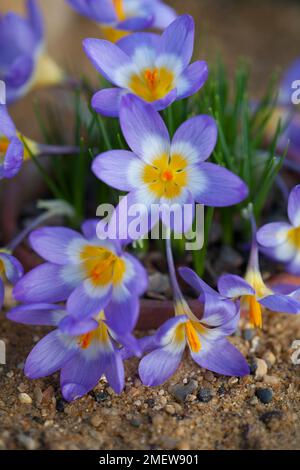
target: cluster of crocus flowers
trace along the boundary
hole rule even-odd
[[[128,195],[122,199],[116,211],[121,219],[128,216],[124,208],[125,204],[129,209],[132,204],[142,203],[149,209],[155,205],[162,205],[173,206],[175,212],[181,212],[186,203],[194,207],[195,202],[217,207],[224,206],[229,206],[240,202],[246,198],[248,191],[247,187],[241,179],[226,169],[215,164],[206,162],[214,149],[217,137],[217,127],[215,122],[211,117],[203,115],[194,117],[185,122],[179,127],[171,141],[166,125],[157,111],[151,106],[133,95],[126,95],[121,99],[120,122],[123,134],[129,146],[132,151],[114,150],[99,155],[93,162],[92,169],[98,178],[115,188],[124,191],[129,191]],[[189,216],[167,219],[162,211],[160,215],[165,225],[171,224],[170,228],[177,232],[188,231],[192,224],[194,213],[190,212]],[[179,226],[174,222],[179,219]],[[154,217],[151,222],[156,222]]]
[[[22,17],[12,12],[0,16],[0,41],[1,45],[0,54],[0,80],[4,81],[6,85],[6,95],[7,103],[13,102],[34,88],[42,86],[55,85],[61,83],[66,78],[63,72],[60,68],[44,50],[44,30],[42,17],[38,6],[36,0],[27,0],[27,17]]]
[[[135,31],[139,31],[151,28],[165,29],[176,17],[175,11],[161,0],[67,0],[68,3],[80,14],[94,21],[99,24],[106,39],[115,42]]]
[[[182,359],[184,352],[187,346],[193,360],[201,367],[223,375],[243,376],[249,374],[249,367],[242,354],[225,338],[236,332],[240,312],[238,303],[223,297],[207,285],[191,270],[187,268],[180,268],[180,275],[191,285],[201,292],[199,299],[203,308],[203,314],[200,319],[193,313],[181,292],[177,281],[171,248],[170,239],[167,239],[167,256],[171,281],[173,289],[175,316],[164,324],[152,338],[143,339],[140,344],[142,351],[147,353],[139,363],[139,375],[144,385],[155,386],[162,384],[174,374]]]
[[[83,44],[85,52],[95,67],[108,81],[116,87],[101,90],[95,94],[92,100],[92,105],[95,110],[103,115],[115,117],[119,115],[120,101],[122,96],[126,93],[132,93],[149,103],[157,110],[161,110],[167,107],[173,102],[190,96],[197,92],[204,84],[208,75],[208,68],[206,62],[198,61],[190,64],[193,52],[195,27],[193,18],[188,15],[182,15],[172,22],[160,36],[152,33],[136,33],[122,39],[116,44],[101,39],[85,39]]]
[[[289,196],[288,205],[288,214],[289,222],[276,222],[267,224],[260,229],[257,234],[257,240],[266,255],[270,256],[275,260],[284,263],[288,272],[298,275],[300,274],[300,185],[296,185],[292,190]]]

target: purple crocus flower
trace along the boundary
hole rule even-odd
[[[134,95],[127,95],[122,98],[120,117],[120,122],[123,134],[132,151],[114,150],[101,154],[93,161],[92,169],[97,177],[109,185],[123,191],[129,191],[128,195],[122,199],[114,215],[118,218],[120,227],[125,227],[129,211],[125,209],[133,204],[143,204],[149,211],[154,205],[172,207],[175,214],[184,211],[184,205],[194,208],[194,201],[210,206],[229,206],[240,202],[245,199],[248,193],[247,187],[239,177],[222,167],[212,163],[205,162],[214,150],[217,137],[217,127],[215,121],[209,116],[197,116],[190,119],[179,127],[171,141],[166,125],[157,111],[150,105],[145,103]],[[194,215],[193,210],[184,212],[182,217],[169,218],[168,211],[163,211],[159,214],[165,224],[178,232],[187,231],[191,226]],[[155,222],[155,217],[151,217],[151,222]]]
[[[56,84],[62,81],[64,77],[63,73],[50,57],[43,52],[43,44],[44,32],[43,23],[40,10],[35,0],[27,0],[27,18],[24,18],[12,12],[0,16],[0,79],[4,81],[6,85],[7,97],[7,103],[14,101],[25,94],[28,90],[39,85],[49,85]]]
[[[106,38],[114,42],[120,39],[133,31],[143,30],[151,27],[161,29],[165,29],[176,17],[175,11],[161,0],[67,0],[68,3],[79,13],[100,24],[104,33]]]
[[[70,315],[60,326],[65,333],[72,334],[79,334],[95,327],[94,315],[105,308],[105,314],[113,330],[125,333],[132,330],[137,320],[139,308],[139,297],[146,290],[147,282],[146,272],[140,263],[132,255],[123,252],[121,246],[117,241],[103,240],[96,238],[88,238],[73,230],[61,227],[44,227],[31,233],[30,240],[33,249],[47,261],[24,276],[14,288],[14,294],[17,300],[25,303],[48,302],[59,302],[67,299],[67,309]]]
[[[199,61],[189,65],[193,52],[195,27],[193,18],[188,15],[183,15],[170,24],[161,36],[150,33],[136,33],[122,39],[116,45],[105,40],[93,39],[85,39],[83,45],[86,53],[97,70],[110,82],[114,84],[116,88],[107,88],[96,93],[92,100],[92,105],[95,110],[103,115],[117,117],[119,113],[120,101],[122,95],[129,92],[138,96],[146,102],[151,103],[158,111],[167,107],[173,102],[190,96],[198,91],[204,84],[208,75],[207,62]]]
[[[16,129],[14,124],[8,113],[6,108],[4,105],[0,105],[0,179],[7,178],[13,178],[17,174],[21,167],[23,162],[24,150],[23,145],[19,138],[18,138]]]
[[[241,308],[249,313],[249,318],[253,327],[262,328],[262,310],[267,309],[278,313],[296,314],[300,313],[300,304],[297,300],[299,297],[299,289],[292,291],[288,295],[276,293],[264,283],[260,270],[259,263],[259,255],[256,237],[256,226],[254,220],[252,220],[252,226],[253,236],[250,256],[247,271],[244,279],[236,275],[225,274],[219,278],[218,285],[219,294],[224,298],[241,301]],[[181,270],[181,274],[185,281],[191,285],[199,292],[204,289],[205,291],[205,286],[201,280],[189,269]]]
[[[287,271],[297,275],[300,275],[300,185],[296,185],[291,191],[288,202],[288,214],[289,222],[277,222],[268,224],[259,229],[257,235],[257,240],[263,249],[264,253],[279,262],[285,263]]]
[[[202,318],[198,319],[193,313],[182,295],[177,282],[170,244],[167,251],[170,275],[173,289],[175,304],[175,317],[167,321],[158,331],[154,337],[143,339],[139,344],[144,351],[150,351],[141,361],[139,365],[139,375],[144,385],[155,386],[162,384],[174,374],[180,363],[187,345],[194,362],[204,368],[220,374],[234,376],[243,376],[249,374],[249,367],[242,354],[225,338],[236,331],[239,319],[239,304],[224,298],[204,283],[195,273],[190,270],[201,286],[201,296],[198,300],[203,304],[204,312]],[[186,272],[181,269],[181,273]]]
[[[69,402],[83,396],[96,386],[104,373],[110,385],[116,393],[121,393],[124,387],[124,368],[119,344],[126,345],[126,348],[138,354],[136,339],[129,334],[120,336],[106,320],[103,311],[95,318],[95,325],[94,329],[86,333],[74,336],[66,334],[60,330],[59,326],[67,317],[67,312],[60,306],[42,303],[36,304],[22,305],[11,310],[7,315],[10,320],[24,324],[33,325],[45,325],[58,327],[46,336],[32,349],[25,363],[25,373],[28,378],[35,379],[50,375],[60,370],[60,380],[63,397]]]
[[[22,277],[23,273],[23,268],[19,261],[6,250],[1,248],[0,253],[0,309],[2,309],[4,298],[5,289],[3,280],[7,279],[13,285]]]

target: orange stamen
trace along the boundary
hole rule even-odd
[[[119,20],[125,20],[126,18],[125,12],[124,11],[123,0],[113,0],[113,3],[116,14]]]
[[[159,70],[155,69],[152,71],[147,69],[144,74],[147,82],[150,89],[153,90],[156,88],[158,75],[158,71]]]
[[[190,347],[193,352],[199,352],[201,348],[201,344],[198,336],[196,331],[194,327],[190,321],[189,321],[185,324],[187,339]]]
[[[167,170],[162,173],[162,180],[165,181],[172,181],[173,179],[173,172],[171,170]]]
[[[258,328],[262,328],[262,310],[261,306],[258,301],[257,301],[255,296],[251,295],[248,299],[249,305],[250,321],[253,326]]]

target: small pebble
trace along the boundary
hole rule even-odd
[[[196,390],[198,386],[198,382],[194,380],[190,380],[188,384],[184,385],[185,384],[177,384],[169,389],[169,392],[179,401],[184,402],[189,394],[191,394]]]
[[[23,404],[31,404],[32,402],[32,398],[26,393],[20,393],[18,397],[20,402]]]
[[[224,384],[220,384],[222,385],[218,388],[217,392],[219,396],[224,396],[226,394],[226,390]]]
[[[258,399],[256,396],[252,398],[249,403],[250,403],[250,405],[254,406],[258,404]]]
[[[270,425],[271,421],[272,421],[275,419],[281,419],[283,415],[282,411],[274,410],[265,413],[262,415],[261,415],[259,419],[266,425]]]
[[[103,422],[101,417],[96,415],[95,415],[91,418],[90,422],[92,425],[92,426],[96,428],[100,426],[102,423]]]
[[[165,410],[168,414],[173,415],[176,413],[176,410],[174,406],[170,404],[168,405],[166,405]]]
[[[56,401],[56,410],[59,412],[64,412],[64,400],[60,398],[59,397]]]
[[[276,358],[274,354],[270,351],[266,351],[264,355],[263,354],[263,359],[265,360],[269,367],[271,367],[275,364],[276,360]]]
[[[17,439],[19,443],[24,449],[29,450],[35,450],[37,449],[39,445],[37,441],[32,438],[31,437],[24,434],[19,434],[17,438]]]
[[[214,375],[211,371],[206,371],[205,376],[204,374],[204,379],[209,382],[211,383],[215,381],[216,379]]]
[[[253,357],[251,358],[250,359],[248,365],[249,365],[250,373],[251,375],[255,375],[255,373],[257,369],[257,362],[255,358]]]
[[[97,403],[101,403],[105,401],[109,398],[109,394],[105,391],[101,391],[99,392],[95,392],[95,399]]]
[[[212,395],[210,389],[206,388],[202,388],[198,391],[197,396],[197,397],[200,402],[207,403],[212,399]]]
[[[237,384],[239,381],[240,380],[236,377],[232,377],[228,380],[228,384],[231,385],[229,386]]]
[[[271,389],[267,388],[265,389],[257,389],[255,393],[257,397],[263,404],[267,404],[271,402],[273,397],[273,393]]]
[[[278,385],[280,383],[280,379],[278,377],[274,376],[266,375],[263,379],[264,383],[266,383],[268,385]]]
[[[256,360],[257,366],[255,373],[255,377],[256,379],[260,379],[264,377],[267,374],[268,370],[267,363],[262,359],[257,358]]]

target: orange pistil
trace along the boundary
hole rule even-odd
[[[158,71],[159,70],[155,69],[152,71],[148,69],[144,72],[144,73],[146,81],[147,81],[149,88],[153,90],[156,88],[157,84],[158,75]]]
[[[173,172],[171,170],[167,170],[162,173],[162,180],[167,182],[168,181],[172,181],[174,176],[173,177]]]
[[[185,324],[185,325],[187,340],[192,351],[195,352],[199,352],[201,348],[201,344],[196,330],[193,324],[193,322],[189,321]]]
[[[247,298],[249,306],[250,321],[253,326],[258,328],[262,328],[262,310],[261,306],[258,301],[257,301],[255,296],[251,295]]]
[[[87,349],[90,345],[91,342],[93,338],[93,332],[89,332],[89,333],[84,334],[80,336],[79,340],[79,344],[82,349]]]
[[[126,17],[124,9],[123,0],[111,0],[113,1],[113,5],[117,16],[118,20],[122,21],[126,19]]]

